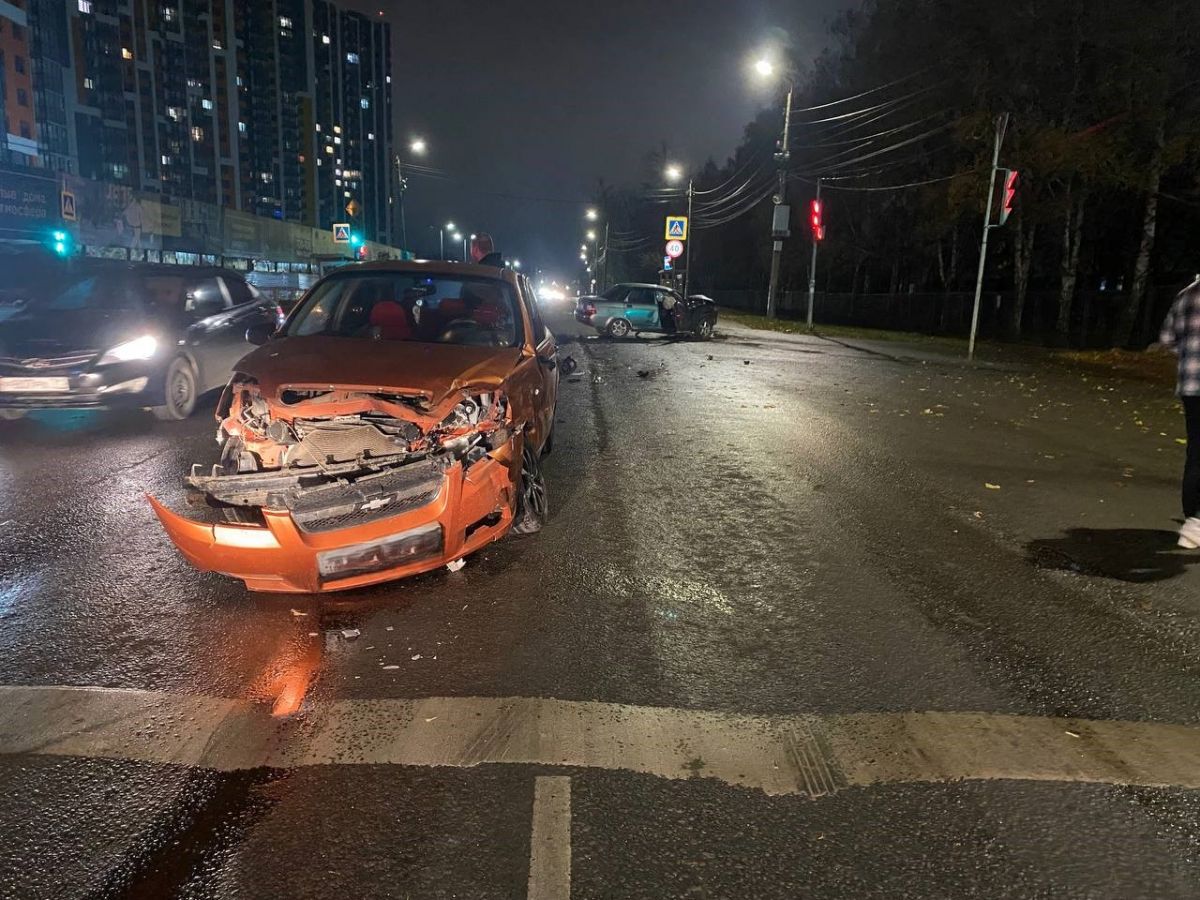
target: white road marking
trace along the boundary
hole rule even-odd
[[[0,754],[37,754],[138,760],[230,771],[248,768],[351,764],[464,767],[500,763],[632,771],[669,779],[710,778],[773,795],[821,796],[849,786],[882,783],[1004,779],[1064,781],[1200,788],[1200,728],[1180,725],[940,712],[873,713],[821,716],[757,716],[538,698],[450,698],[349,700],[309,704],[301,715],[305,726],[272,717],[269,703],[160,692],[72,687],[0,686]]]
[[[527,900],[569,900],[571,884],[571,778],[563,776],[544,776],[535,778],[529,874]]]

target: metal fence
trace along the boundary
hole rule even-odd
[[[969,334],[974,296],[971,292],[868,294],[817,292],[814,297],[814,321],[819,324],[855,326],[938,335],[963,336]],[[1108,291],[1080,291],[1073,300],[1069,342],[1077,346],[1105,347],[1124,342],[1117,333],[1120,314],[1128,300],[1128,294]],[[1023,338],[1049,343],[1061,342],[1056,330],[1059,299],[1057,292],[1030,292],[1026,300]],[[982,296],[980,315],[980,335],[985,338],[1006,336],[1007,311],[1013,300],[1013,293],[989,291]],[[708,291],[708,295],[726,308],[761,313],[766,311],[766,289],[752,290]],[[1168,286],[1154,289],[1152,312],[1144,316],[1138,327],[1140,343],[1150,342],[1179,287]],[[777,315],[783,319],[802,320],[807,317],[808,291],[790,291],[783,293]]]

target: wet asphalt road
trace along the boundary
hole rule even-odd
[[[914,776],[866,786],[837,771],[825,789],[781,795],[731,784],[713,757],[678,746],[679,775],[620,765],[583,765],[572,755],[531,763],[500,740],[474,756],[408,766],[332,756],[328,765],[284,765],[269,761],[317,740],[325,710],[424,698],[537,698],[658,708],[703,726],[705,713],[832,722],[845,714],[980,714],[981,723],[1026,716],[1200,727],[1200,564],[1171,548],[1180,427],[1171,400],[1150,387],[1002,363],[977,370],[900,346],[777,337],[730,328],[712,343],[599,342],[563,317],[554,323],[581,369],[563,384],[554,453],[545,462],[554,518],[540,536],[493,545],[455,572],[323,598],[247,594],[239,583],[191,571],[164,537],[142,495],[178,496],[180,474],[216,454],[210,415],[173,425],[138,415],[54,414],[0,426],[0,686],[76,686],[84,697],[156,696],[181,706],[214,698],[268,711],[288,689],[305,695],[302,709],[271,734],[266,766],[194,767],[154,748],[156,722],[126,718],[124,741],[72,751],[45,744],[0,756],[0,897],[563,897],[564,879],[547,858],[569,859],[570,897],[1200,897],[1200,790],[1151,774],[1090,784],[1070,765],[1043,772],[1036,752],[993,732],[1011,769],[973,768],[965,780]],[[220,740],[242,747],[259,739],[227,715]],[[570,840],[567,852],[539,850],[540,823]],[[570,809],[534,797],[568,784]],[[372,741],[391,728],[386,715],[373,716]],[[675,731],[643,737],[669,746]]]

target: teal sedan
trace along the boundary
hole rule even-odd
[[[603,336],[622,338],[643,333],[692,336],[703,339],[712,338],[717,320],[717,307],[714,301],[701,295],[684,297],[672,289],[649,283],[620,283],[596,296],[579,297],[575,315],[577,320],[594,328]]]

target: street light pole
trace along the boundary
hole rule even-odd
[[[395,164],[397,180],[398,203],[398,207],[400,222],[400,248],[403,252],[407,245],[406,224],[404,205],[404,195],[407,188],[407,184],[403,174],[401,158],[399,154],[395,155]]]
[[[686,299],[688,295],[691,267],[691,250],[694,239],[694,235],[689,231],[686,249],[685,266],[683,288],[683,294]],[[694,226],[692,220],[693,200],[694,194],[694,178],[689,178],[689,183],[687,191],[688,207],[688,228],[694,231]]]
[[[790,126],[790,118],[794,85],[789,81],[785,104],[783,129],[779,151],[776,155],[778,166],[778,189],[776,197],[776,207],[786,205],[786,188],[787,164],[790,158],[789,146]],[[767,314],[769,318],[775,318],[777,309],[777,295],[779,286],[783,240],[776,236],[773,217],[772,227],[773,251],[770,280],[767,302]]]
[[[990,174],[985,216],[981,244],[980,258],[975,292],[968,352],[968,361],[973,361],[975,352],[981,304],[982,285],[984,277],[990,230],[993,227],[991,223],[995,184],[1000,152],[1008,122],[1008,114],[1004,113],[997,118],[992,165]]]

